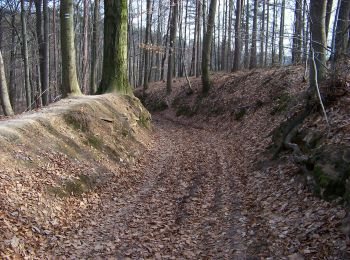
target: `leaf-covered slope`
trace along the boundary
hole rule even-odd
[[[135,160],[150,142],[147,128],[150,126],[150,115],[137,99],[129,96],[103,95],[104,96],[82,97],[63,100],[42,110],[18,116],[14,118],[0,122],[0,150],[1,154],[0,171],[0,245],[1,258],[7,255],[28,256],[37,254],[36,250],[39,244],[43,250],[44,245],[62,231],[72,219],[77,217],[85,211],[76,211],[87,203],[81,196],[88,191],[92,200],[98,199],[93,195],[95,189],[113,177],[119,176],[121,181],[129,178],[119,169],[133,165]]]

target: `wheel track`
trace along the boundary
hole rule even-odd
[[[225,154],[226,144],[211,132],[188,126],[176,125],[168,120],[156,118],[157,130],[155,137],[158,141],[157,147],[145,155],[147,163],[141,166],[145,171],[138,188],[120,197],[114,198],[112,194],[104,197],[104,203],[110,203],[110,207],[105,207],[102,216],[97,214],[91,216],[91,221],[80,227],[79,234],[64,234],[69,237],[74,235],[77,240],[81,240],[81,249],[74,251],[73,246],[61,247],[55,247],[51,254],[58,256],[67,256],[70,250],[72,258],[107,257],[121,259],[125,258],[202,259],[245,259],[245,249],[243,236],[244,223],[240,223],[241,217],[241,198],[234,196],[237,186],[231,184],[239,181],[239,176],[234,176],[229,165],[234,165]],[[93,222],[98,222],[98,226],[92,226]]]

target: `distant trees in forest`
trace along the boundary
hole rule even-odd
[[[210,89],[210,71],[233,71],[291,64],[309,64],[312,84],[314,69],[309,59],[314,58],[319,75],[324,74],[327,67],[326,59],[337,60],[349,54],[349,22],[350,0],[190,0],[173,0],[169,1],[155,0],[103,0],[77,0],[8,0],[0,2],[0,47],[3,57],[3,70],[1,84],[1,95],[8,93],[10,107],[17,112],[48,104],[70,94],[92,94],[113,91],[131,94],[132,88],[141,87],[146,91],[150,82],[162,80],[167,82],[166,93],[171,93],[173,78],[187,76],[203,77],[204,93]],[[5,111],[3,103],[3,113],[12,114]]]

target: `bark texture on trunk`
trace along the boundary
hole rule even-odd
[[[31,90],[29,76],[29,67],[28,54],[27,33],[26,15],[24,3],[24,0],[21,0],[21,14],[22,34],[22,56],[24,64],[24,80],[26,96],[26,101],[27,109],[31,110],[31,102],[32,104],[31,97]]]
[[[93,28],[92,37],[91,42],[92,40],[91,47],[91,69],[90,88],[90,94],[95,94],[97,91],[97,55],[98,35],[98,28],[99,12],[100,0],[95,0],[94,4],[93,23]]]
[[[178,6],[178,0],[174,0],[171,2],[172,8],[172,13],[170,27],[170,34],[169,51],[168,64],[167,79],[167,83],[166,88],[167,94],[170,94],[172,90],[172,86],[173,70],[175,61],[174,57],[175,53],[174,48],[175,46],[177,26]]]
[[[4,63],[1,51],[0,52],[0,95],[2,108],[5,115],[6,116],[10,116],[14,114],[11,104],[8,89],[6,79],[5,71],[4,67]]]
[[[335,41],[335,59],[337,59],[343,55],[347,53],[348,36],[349,26],[349,18],[350,4],[350,0],[341,0],[338,17],[336,30]]]
[[[132,94],[132,91],[128,81],[127,70],[127,0],[105,0],[104,3],[105,10],[104,29],[104,45],[103,64],[102,79],[99,88],[99,93],[112,92],[117,92],[127,94]]]
[[[76,95],[80,95],[81,91],[78,83],[76,69],[76,60],[74,40],[73,15],[73,0],[61,0],[60,10],[61,32],[61,44],[62,66],[62,90],[63,96]]]
[[[218,0],[211,0],[210,4],[209,13],[206,32],[203,42],[202,61],[202,76],[203,88],[202,90],[203,94],[207,94],[209,91],[211,84],[209,76],[209,71],[210,55],[211,51],[212,37],[214,26],[217,1]]]
[[[253,19],[252,38],[251,51],[250,58],[250,62],[249,69],[253,69],[257,67],[257,17],[258,5],[258,1],[256,0],[254,0],[254,14]]]
[[[325,75],[326,57],[326,37],[325,24],[326,4],[326,0],[310,0],[310,10],[311,46],[311,55],[310,59],[314,56],[314,60],[310,60],[310,90],[314,94],[316,89],[316,84],[324,79]],[[316,66],[313,66],[315,62]]]

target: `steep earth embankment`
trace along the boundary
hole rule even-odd
[[[270,155],[261,160],[279,159],[282,164],[287,160],[295,162],[306,184],[319,196],[327,200],[341,199],[345,204],[350,202],[350,112],[350,81],[349,77],[350,65],[343,61],[326,80],[320,83],[320,90],[323,102],[325,106],[329,125],[327,124],[317,99],[307,111],[308,115],[301,124],[297,123],[305,110],[305,94],[308,84],[304,77],[304,68],[292,66],[279,68],[261,69],[246,72],[230,73],[216,73],[212,75],[212,89],[206,97],[201,96],[201,78],[190,78],[193,90],[191,92],[185,79],[175,80],[173,92],[170,96],[166,96],[164,89],[166,84],[162,82],[156,83],[147,91],[145,97],[140,89],[135,93],[140,97],[147,108],[152,111],[162,111],[163,116],[175,118],[179,121],[197,125],[205,125],[211,129],[224,130],[231,132],[239,128],[245,128],[251,121],[257,126],[255,136],[264,135],[268,146],[263,147],[262,151],[269,151]],[[293,146],[294,151],[292,156],[290,151]],[[241,138],[247,138],[242,133]],[[259,149],[258,142],[255,147]]]
[[[68,228],[72,220],[84,216],[85,212],[91,201],[99,201],[97,189],[118,176],[118,182],[127,182],[132,186],[132,177],[127,175],[127,170],[151,143],[148,127],[150,126],[150,115],[137,99],[126,96],[104,95],[100,96],[74,98],[63,100],[42,110],[22,115],[0,122],[0,151],[1,155],[0,168],[0,245],[1,257],[12,256],[31,257],[40,255],[44,256],[48,246],[63,237],[64,230]]]
[[[273,158],[275,151],[275,144],[278,140],[278,130],[287,122],[295,117],[302,108],[303,92],[308,87],[303,78],[304,72],[303,67],[286,67],[235,73],[216,73],[212,75],[213,86],[207,97],[200,96],[201,86],[200,78],[190,78],[192,85],[192,95],[185,79],[175,79],[173,93],[168,97],[165,93],[165,83],[161,82],[153,84],[144,96],[141,90],[135,91],[146,106],[160,117],[185,126],[204,129],[222,136],[231,151],[226,158],[235,166],[230,170],[231,178],[242,178],[242,191],[237,193],[242,195],[247,220],[246,230],[249,238],[246,245],[246,254],[252,256],[272,256],[282,259],[286,257],[293,259],[340,259],[348,257],[349,247],[344,238],[349,231],[350,222],[346,212],[347,194],[347,186],[349,174],[349,161],[347,155],[350,145],[350,135],[346,128],[350,120],[349,101],[349,91],[346,84],[330,86],[332,93],[327,93],[327,85],[320,86],[331,124],[328,128],[321,113],[314,111],[297,129],[293,142],[297,143],[310,161],[309,175],[305,175],[300,169],[287,147],[283,147],[277,157]],[[333,147],[330,152],[333,157],[327,157],[328,147]],[[318,165],[322,166],[323,173],[320,178]],[[317,156],[319,151],[326,151],[321,156]],[[334,199],[328,202],[324,200]]]

